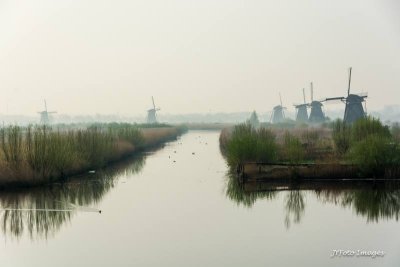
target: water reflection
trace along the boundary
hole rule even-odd
[[[49,186],[11,192],[0,192],[0,204],[1,208],[0,215],[1,223],[1,228],[4,235],[18,238],[27,232],[32,239],[41,238],[47,238],[54,235],[61,227],[64,223],[69,222],[76,212],[99,212],[99,210],[89,207],[96,205],[110,189],[114,187],[117,181],[122,177],[127,177],[140,171],[143,167],[145,163],[145,156],[142,155],[118,164],[112,167],[97,173],[81,177],[74,178],[65,183],[59,184],[53,184]]]
[[[338,192],[327,190],[318,193],[318,196],[321,201],[334,203],[343,207],[351,208],[358,215],[365,217],[368,222],[377,222],[382,219],[388,220],[391,219],[398,221],[400,209],[400,189],[398,184],[391,183],[384,186],[380,186],[376,188],[371,188],[348,190]]]
[[[230,199],[234,201],[239,205],[243,205],[247,207],[252,207],[258,199],[266,199],[270,200],[274,199],[277,195],[278,191],[264,190],[258,190],[248,191],[244,189],[244,185],[239,182],[235,175],[233,170],[230,170],[227,175],[226,192],[226,196]]]
[[[285,225],[288,229],[289,228],[291,224],[291,220],[294,223],[300,223],[302,217],[304,213],[305,207],[304,192],[299,190],[292,190],[287,193],[285,197],[285,209],[286,213],[285,220]]]
[[[278,195],[283,194],[283,206],[285,210],[285,214],[284,223],[286,227],[290,227],[292,223],[300,223],[305,213],[306,203],[305,198],[309,196],[314,196],[320,201],[324,203],[331,203],[346,208],[352,209],[359,216],[365,217],[367,222],[378,222],[383,219],[386,220],[394,219],[398,222],[400,210],[400,182],[374,182],[370,181],[366,182],[339,182],[311,182],[289,183],[291,182],[271,183],[260,183],[244,184],[240,183],[234,173],[230,171],[227,176],[226,196],[238,204],[247,207],[252,207],[257,200],[279,201]]]

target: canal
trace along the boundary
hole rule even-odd
[[[245,192],[229,175],[228,168],[219,150],[219,131],[190,131],[175,141],[168,143],[164,147],[118,164],[104,171],[98,171],[62,184],[10,192],[0,192],[0,223],[1,231],[0,266],[234,266],[400,266],[400,233],[399,229],[400,191],[396,188],[364,189],[333,189],[257,192],[253,193]],[[335,250],[352,251],[356,253],[373,251],[384,252],[383,256],[348,255],[331,257]]]

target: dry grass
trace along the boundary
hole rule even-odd
[[[45,183],[62,179],[69,176],[104,167],[109,163],[120,160],[136,152],[161,143],[182,133],[185,129],[178,127],[163,127],[139,129],[136,125],[122,124],[105,125],[93,125],[85,129],[63,130],[55,130],[48,127],[31,127],[25,128],[14,126],[1,129],[0,138],[0,186],[27,186]]]

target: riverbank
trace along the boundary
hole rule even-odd
[[[0,188],[26,187],[37,186],[64,180],[69,177],[100,169],[138,153],[174,139],[186,131],[186,127],[165,125],[154,127],[126,124],[111,123],[91,125],[84,129],[70,129],[66,127],[54,129],[47,126],[24,127],[12,126],[1,129],[0,136]]]
[[[341,121],[336,121],[324,127],[306,126],[289,129],[285,129],[277,127],[263,127],[255,128],[248,124],[242,124],[222,131],[220,135],[220,148],[225,157],[230,168],[236,171],[241,181],[264,181],[280,179],[312,179],[316,180],[325,179],[339,180],[346,179],[400,179],[400,141],[395,133],[397,128],[385,126],[377,119],[369,117],[358,121],[351,125],[345,124]]]

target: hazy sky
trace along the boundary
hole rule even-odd
[[[115,113],[137,115],[144,114],[153,95],[164,113],[221,112],[258,110],[265,113],[278,103],[280,91],[285,105],[289,106],[302,100],[302,87],[309,88],[309,82],[314,81],[315,97],[342,96],[347,91],[348,66],[353,66],[353,92],[369,92],[368,106],[374,110],[390,104],[400,104],[400,1],[394,0],[277,1],[193,0],[94,1],[14,1],[0,1],[0,114],[33,114],[42,109],[42,102],[46,97],[49,108],[65,114],[104,114]],[[330,109],[340,109],[341,105],[329,105]]]

